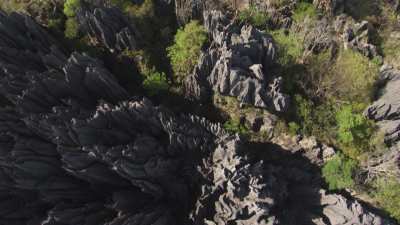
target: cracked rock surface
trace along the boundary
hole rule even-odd
[[[276,48],[271,37],[263,33],[250,25],[246,25],[240,26],[229,21],[228,18],[219,11],[206,11],[204,14],[204,24],[213,41],[210,48],[202,54],[199,61],[192,74],[186,78],[185,84],[187,95],[191,98],[202,101],[207,101],[214,92],[224,95],[236,97],[240,102],[262,108],[269,108],[279,112],[287,111],[290,98],[281,92],[282,85],[282,81],[280,77],[276,77],[269,74],[269,70],[276,57]]]

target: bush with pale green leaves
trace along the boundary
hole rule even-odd
[[[400,183],[397,181],[393,179],[379,179],[377,182],[376,188],[377,190],[375,195],[375,199],[377,200],[379,205],[383,208],[394,218],[399,222],[400,222]]]
[[[184,28],[179,29],[174,39],[174,44],[167,49],[174,73],[174,77],[178,82],[182,82],[186,75],[188,75],[194,68],[200,56],[202,47],[205,43],[207,39],[207,34],[205,28],[197,21],[191,21],[190,23],[186,24]]]
[[[353,188],[355,184],[354,175],[357,169],[357,163],[356,161],[346,157],[341,154],[335,156],[324,165],[322,169],[322,175],[327,183],[330,190],[338,190],[348,188]]]
[[[81,1],[79,0],[66,0],[64,4],[64,11],[63,9],[64,14],[68,17],[74,17],[76,16],[76,12],[81,6]]]
[[[369,120],[357,110],[357,103],[352,105],[348,105],[342,106],[340,110],[336,113],[337,129],[337,133],[338,139],[341,144],[343,149],[347,155],[353,158],[357,158],[360,154],[369,150],[370,148],[370,141],[372,137],[374,131],[373,127],[373,123]]]
[[[143,86],[144,88],[150,96],[153,96],[164,93],[167,91],[169,86],[167,81],[166,74],[162,72],[160,72],[156,71],[153,67],[152,71],[147,74],[145,74],[145,78],[143,82]]]

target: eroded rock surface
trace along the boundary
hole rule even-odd
[[[393,176],[400,180],[400,95],[399,91],[400,81],[400,71],[396,70],[389,66],[382,66],[379,76],[378,83],[381,87],[376,101],[365,110],[364,114],[370,119],[375,120],[383,136],[385,143],[389,145],[389,150],[382,154],[370,160],[367,166],[367,169],[371,176],[382,174]]]
[[[385,139],[388,142],[394,143],[400,140],[400,132],[399,134],[400,126],[400,93],[398,89],[400,85],[400,71],[394,69],[390,67],[383,66],[381,70],[379,76],[379,84],[384,87],[379,91],[380,95],[376,101],[366,109],[365,113],[367,117],[378,122],[381,127],[384,131],[386,135]]]
[[[121,52],[125,50],[136,50],[138,46],[138,42],[140,41],[140,36],[132,22],[128,21],[128,20],[118,8],[114,7],[107,8],[103,7],[99,7],[92,9],[83,9],[79,10],[77,14],[78,22],[83,33],[88,34],[92,40],[95,40],[99,43],[104,46],[112,52],[116,51]]]
[[[282,82],[281,78],[270,74],[270,68],[274,61],[276,56],[276,49],[274,44],[272,38],[251,26],[247,25],[240,26],[231,22],[219,11],[208,11],[204,13],[205,26],[213,41],[210,48],[205,52],[201,56],[198,64],[191,75],[185,80],[186,94],[190,97],[202,101],[208,101],[213,92],[224,95],[236,97],[240,102],[262,108],[270,108],[276,111],[283,112],[288,108],[289,98],[281,92]]]
[[[185,115],[177,116],[161,106],[155,106],[145,98],[132,97],[120,86],[115,78],[100,61],[83,54],[74,53],[68,57],[48,34],[29,17],[18,14],[5,15],[0,13],[0,90],[3,98],[0,115],[0,224],[15,225],[39,224],[44,225],[125,225],[216,224],[220,225],[235,224],[249,225],[258,224],[284,224],[285,215],[294,215],[303,204],[286,200],[297,193],[296,182],[300,182],[308,190],[307,184],[319,186],[312,174],[301,168],[306,167],[304,161],[300,161],[299,168],[290,164],[275,165],[271,156],[268,162],[246,156],[252,149],[236,135],[228,134],[217,124],[213,124],[201,118]],[[356,214],[346,214],[346,219],[368,225],[375,224],[379,217],[365,210],[358,210]],[[319,201],[313,201],[317,208],[336,205],[330,210],[341,216],[352,205],[332,203],[321,205]],[[297,207],[284,210],[292,213],[280,214],[281,209],[285,209],[288,202]],[[253,30],[245,27],[243,36]],[[336,224],[333,218],[326,224]],[[280,159],[290,161],[290,156]],[[368,218],[360,220],[352,217]]]

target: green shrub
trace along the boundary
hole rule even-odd
[[[167,49],[169,58],[170,58],[173,70],[174,70],[176,81],[181,82],[184,78],[184,77],[192,71],[198,60],[201,53],[201,49],[207,39],[207,35],[205,30],[203,26],[197,21],[193,21],[185,25],[184,29],[179,29],[175,37],[173,45]]]
[[[122,1],[124,6],[123,8],[126,13],[132,17],[136,19],[142,20],[146,18],[150,18],[154,17],[155,14],[154,9],[155,5],[153,0],[144,0],[144,2],[143,3],[139,5],[132,4],[128,4],[125,2],[130,2],[132,1],[120,0],[119,0],[120,2]]]
[[[167,79],[165,73],[159,72],[158,72],[153,68],[152,72],[148,74],[145,74],[145,78],[143,82],[143,86],[149,95],[152,96],[164,93],[168,90],[168,84]]]
[[[64,11],[63,9],[64,14],[68,17],[75,17],[76,15],[76,11],[80,8],[81,4],[80,0],[66,0],[64,4]]]
[[[297,135],[299,133],[300,127],[296,122],[290,122],[288,125],[289,133],[292,135]]]
[[[357,104],[351,105],[345,105],[337,112],[336,117],[338,128],[337,134],[339,142],[343,144],[348,149],[347,154],[353,158],[357,158],[361,153],[369,150],[369,142],[372,136],[373,132],[373,126],[372,122],[365,118],[362,114],[357,112]]]
[[[314,124],[313,119],[313,111],[314,105],[312,101],[307,100],[300,95],[295,95],[294,101],[296,108],[296,113],[298,118],[301,123],[301,130],[300,128],[301,133],[307,135],[311,135],[312,133],[313,128]]]
[[[330,190],[338,190],[346,188],[353,188],[355,184],[353,177],[355,172],[357,168],[357,162],[342,155],[339,154],[335,156],[324,165],[322,169],[322,175],[327,183]]]
[[[286,65],[295,63],[302,55],[304,50],[303,47],[302,42],[298,36],[295,33],[291,32],[287,33],[283,30],[282,29],[270,32],[273,38],[277,45],[278,49],[278,62],[282,65]]]
[[[256,27],[260,29],[266,29],[267,27],[268,22],[270,18],[266,12],[259,11],[255,6],[250,6],[250,7],[239,12],[239,21],[249,23]]]
[[[249,130],[245,125],[240,123],[240,121],[232,119],[224,123],[224,129],[231,133],[237,133],[241,135],[246,136],[249,134]]]
[[[63,22],[65,22],[61,19],[60,18],[56,19],[49,19],[48,21],[48,25],[47,23],[48,28],[59,31],[62,31],[63,27]]]
[[[394,180],[386,180],[382,179],[377,181],[377,191],[375,195],[375,197],[381,207],[385,209],[389,214],[399,222],[400,222],[400,183]]]
[[[292,17],[295,22],[300,23],[304,21],[304,19],[308,18],[312,20],[315,20],[317,17],[317,12],[315,7],[312,3],[304,2],[300,2],[297,4]]]
[[[331,101],[326,101],[325,103],[318,105],[311,101],[306,99],[300,95],[296,94],[294,98],[295,114],[296,112],[295,118],[300,127],[299,129],[299,133],[308,136],[315,136],[319,139],[329,144],[334,144],[336,137],[336,118],[335,118],[337,110],[335,104]]]
[[[373,91],[373,87],[378,74],[379,69],[379,65],[372,62],[366,57],[357,52],[350,50],[341,50],[336,62],[332,69],[332,73],[329,77],[331,82],[336,85],[336,96],[340,99],[346,101],[363,102],[368,103],[371,99]]]
[[[6,0],[4,1],[0,1],[0,9],[5,11],[9,13],[15,11],[24,11],[22,10],[26,9],[26,3],[16,0]]]
[[[75,17],[71,17],[67,19],[65,25],[65,29],[64,33],[66,38],[72,39],[77,38],[77,37],[79,33],[79,25]]]

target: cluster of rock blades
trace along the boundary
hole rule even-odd
[[[0,12],[0,88],[1,94],[0,125],[0,224],[15,225],[109,225],[218,224],[283,224],[289,214],[280,213],[292,194],[290,181],[303,182],[313,180],[312,175],[287,165],[283,168],[244,156],[250,148],[236,136],[228,134],[218,125],[193,116],[177,116],[145,99],[140,99],[129,95],[100,61],[83,54],[73,53],[69,56],[62,50],[54,39],[28,16],[14,13],[7,15]],[[358,203],[338,195],[327,195],[318,193],[314,208],[321,208],[321,213],[313,214],[313,220],[305,224],[383,224],[381,218],[367,211]],[[305,201],[294,205],[302,207]]]
[[[210,34],[212,41],[210,48],[202,54],[199,61],[192,74],[188,76],[185,82],[186,94],[190,97],[197,100],[205,102],[210,100],[213,93],[237,97],[240,102],[262,108],[268,108],[279,112],[283,112],[287,110],[290,98],[281,92],[282,82],[280,77],[273,77],[270,70],[276,56],[276,48],[271,37],[263,33],[250,25],[237,25],[234,20],[231,21],[222,13],[222,11],[204,11],[204,21],[205,27]]]
[[[80,27],[83,33],[88,34],[92,40],[95,40],[108,49],[112,52],[116,51],[121,52],[126,49],[131,50],[136,50],[138,46],[137,40],[140,40],[140,36],[133,24],[129,22],[119,9],[115,7],[110,7],[92,8],[88,6],[87,9],[82,9],[78,11],[77,16]]]
[[[369,161],[368,170],[371,176],[378,175],[386,175],[393,176],[400,180],[400,102],[400,94],[398,88],[400,84],[400,71],[397,70],[389,66],[383,66],[381,69],[378,80],[379,86],[381,86],[380,94],[374,102],[365,110],[364,114],[370,119],[375,120],[384,137],[384,141],[390,146],[390,150],[374,159]]]

